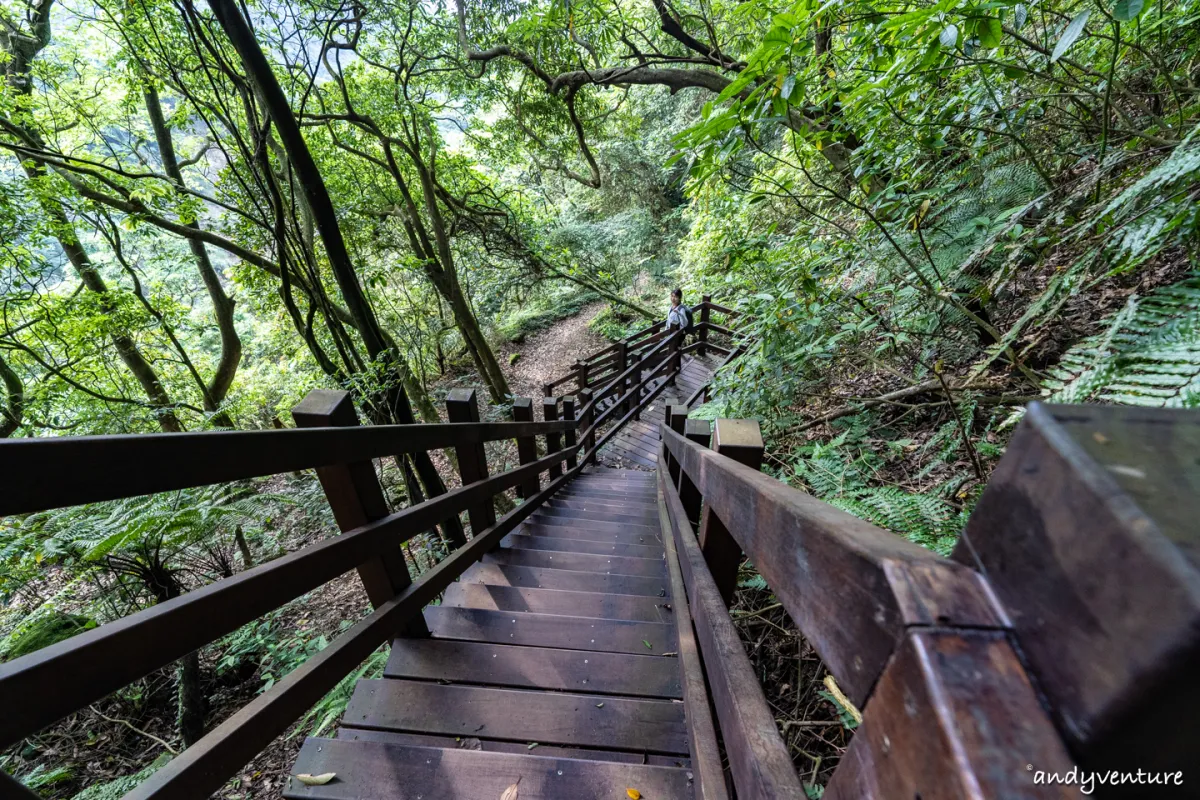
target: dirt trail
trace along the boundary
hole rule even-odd
[[[530,335],[520,345],[507,345],[502,350],[502,363],[514,396],[537,398],[542,397],[541,386],[570,372],[575,361],[612,343],[588,328],[590,321],[605,308],[606,303],[598,302],[584,308],[576,315],[559,321],[547,328]],[[521,354],[515,365],[508,365],[508,359],[513,352]],[[563,385],[563,391],[572,391],[574,383]]]

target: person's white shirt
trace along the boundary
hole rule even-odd
[[[682,329],[686,327],[687,323],[687,319],[685,307],[682,303],[672,307],[669,312],[666,320],[668,328],[673,325],[675,325]]]

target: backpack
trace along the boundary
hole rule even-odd
[[[683,329],[686,334],[692,334],[694,331],[694,319],[692,310],[688,305],[681,304],[684,315],[686,319],[686,324]]]

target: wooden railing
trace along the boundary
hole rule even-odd
[[[543,396],[554,396],[560,386],[573,383],[576,391],[608,384],[628,369],[639,355],[643,369],[657,365],[649,358],[670,335],[665,321],[659,321],[609,346],[595,352],[576,362],[570,372],[543,385]],[[741,333],[712,320],[714,312],[731,321],[739,317],[739,312],[725,306],[713,303],[710,296],[704,295],[702,302],[693,307],[696,342],[684,348],[684,352],[693,352],[702,357],[710,350],[726,356],[729,361],[741,350]],[[727,347],[709,340],[712,333],[721,334],[731,340],[733,346]],[[661,358],[665,355],[659,350],[656,357]]]
[[[678,553],[696,644],[680,616],[685,701],[702,695],[706,674],[738,798],[804,797],[771,713],[727,612],[744,551],[865,719],[823,795],[825,799],[1075,797],[1079,789],[1047,780],[1046,775],[1067,776],[1077,761],[1082,769],[1175,772],[1192,764],[1200,738],[1194,682],[1200,649],[1200,535],[1194,520],[1200,486],[1200,413],[1033,404],[980,501],[952,560],[937,555],[759,473],[763,443],[755,421],[689,421],[682,406],[667,407],[659,472],[668,536]],[[725,797],[716,742],[692,742],[699,797]]]
[[[679,362],[675,357],[641,378],[630,368],[599,392],[618,401],[597,414],[597,400],[587,388],[573,398],[545,398],[542,422],[533,422],[533,403],[522,397],[513,402],[513,422],[482,423],[474,390],[451,392],[446,402],[450,423],[360,427],[348,392],[314,390],[293,411],[298,429],[7,440],[0,443],[0,517],[315,468],[342,534],[0,665],[0,748],[4,748],[344,574],[356,568],[374,610],[313,657],[219,725],[126,796],[130,798],[206,798],[290,726],[381,645],[400,634],[425,635],[422,609],[594,458],[597,451],[658,394]],[[397,512],[389,512],[372,460],[437,449],[453,449],[463,486]],[[466,512],[474,534],[440,563],[412,581],[400,544]],[[516,442],[520,466],[491,476],[483,444],[510,439]],[[0,797],[37,797],[0,771]],[[496,496],[514,487],[525,502],[498,516]],[[683,334],[662,338],[651,352],[678,346]],[[544,438],[546,455],[538,458],[538,437]]]

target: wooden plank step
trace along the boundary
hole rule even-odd
[[[619,476],[613,476],[601,474],[585,474],[576,478],[571,485],[587,485],[606,486],[626,489],[634,491],[648,491],[653,490],[655,485],[652,480],[640,477],[631,477],[631,475],[646,475],[636,470],[619,470],[623,474]],[[619,472],[617,470],[609,468],[607,472]]]
[[[502,548],[484,555],[484,563],[492,563],[597,573],[662,578],[666,575],[664,561],[642,558],[554,552],[546,551]]]
[[[587,480],[599,478],[620,479],[647,482],[654,484],[652,479],[648,480],[640,473],[636,471],[608,468],[594,468],[589,471],[583,472],[577,480]]]
[[[620,480],[597,480],[577,479],[568,486],[586,490],[594,490],[620,493],[642,497],[654,496],[652,485],[646,486],[639,482]]]
[[[310,738],[302,746],[293,773],[323,774],[333,771],[338,776],[325,786],[305,786],[291,777],[284,791],[284,798],[312,800],[351,800],[397,798],[431,800],[498,800],[508,787],[517,783],[521,800],[609,800],[625,796],[627,788],[635,787],[649,800],[680,800],[694,796],[685,768],[544,757],[531,755],[407,746],[389,743]]]
[[[634,698],[455,685],[395,679],[359,680],[342,719],[345,726],[466,737],[485,735],[494,739],[566,746],[582,746],[672,754],[688,754],[683,704],[669,700]]]
[[[647,511],[642,513],[633,513],[635,509],[629,509],[630,513],[594,512],[569,508],[543,506],[536,511],[538,515],[574,520],[592,520],[619,523],[629,523],[645,525],[653,527],[658,524],[658,514]]]
[[[675,651],[675,625],[652,622],[609,620],[586,617],[441,606],[432,606],[425,609],[424,617],[432,635],[438,638],[574,650],[648,655]]]
[[[353,728],[341,728],[336,735],[337,740],[379,742],[414,746],[534,755],[541,757],[566,758],[686,768],[690,767],[690,759],[682,756],[668,756],[653,754],[600,750],[591,748],[570,748],[547,745],[540,745],[531,752],[527,743],[501,741],[477,737],[455,737]]]
[[[663,558],[664,553],[663,546],[596,541],[574,537],[542,536],[522,532],[510,534],[502,540],[501,547],[588,554],[628,556],[651,559]]]
[[[540,536],[581,539],[591,541],[663,547],[661,537],[639,529],[635,531],[618,533],[599,531],[560,525],[543,525],[528,522],[521,524],[517,531],[534,536]]]
[[[594,498],[586,498],[576,499],[576,495],[556,495],[547,501],[546,508],[562,508],[576,510],[592,510],[603,513],[633,513],[658,515],[657,508],[639,500],[630,499],[620,500],[613,498],[598,499]]]
[[[649,577],[601,573],[591,573],[551,568],[539,568],[510,564],[488,563],[478,563],[469,568],[459,581],[494,585],[636,595],[655,597],[666,597],[668,584],[665,575]]]
[[[667,599],[640,595],[627,595],[465,583],[451,584],[443,595],[442,606],[474,608],[501,611],[522,611],[534,613],[652,622],[673,623],[674,619],[671,611],[662,606],[670,604]]]
[[[585,651],[451,640],[398,638],[394,640],[384,674],[386,678],[442,680],[458,684],[473,684],[665,698],[682,697],[678,659],[669,657]]]
[[[608,492],[584,488],[578,488],[568,485],[564,490],[554,495],[555,498],[564,498],[590,500],[596,500],[604,502],[632,502],[643,506],[647,503],[650,496],[644,496],[639,495],[633,496],[616,492]]]
[[[584,518],[569,518],[542,514],[540,510],[528,518],[530,523],[550,527],[565,527],[596,531],[607,533],[634,533],[655,535],[660,531],[660,527],[647,523],[613,522],[602,519]]]

